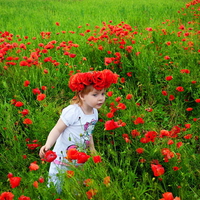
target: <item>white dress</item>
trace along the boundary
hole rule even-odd
[[[53,150],[57,154],[57,158],[50,164],[49,175],[49,183],[52,182],[56,185],[58,193],[59,192],[61,191],[61,180],[59,180],[58,173],[62,172],[65,173],[68,169],[67,165],[68,161],[65,157],[66,157],[66,151],[70,149],[75,147],[76,149],[80,151],[84,151],[87,147],[89,143],[90,137],[94,128],[94,127],[98,120],[98,113],[97,109],[93,108],[93,114],[89,115],[84,114],[82,110],[77,104],[72,104],[74,105],[70,105],[63,109],[63,110],[60,117],[67,127],[61,134],[57,140]]]

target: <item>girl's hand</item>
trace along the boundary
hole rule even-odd
[[[51,148],[49,148],[45,145],[41,147],[39,154],[40,158],[44,158],[45,153],[50,149]]]

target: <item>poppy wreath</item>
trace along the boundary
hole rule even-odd
[[[81,91],[87,86],[91,85],[97,90],[101,90],[105,88],[109,88],[113,83],[117,83],[118,75],[107,69],[106,69],[102,71],[95,71],[91,72],[79,73],[72,75],[69,80],[69,87],[72,91],[76,91],[77,92]]]

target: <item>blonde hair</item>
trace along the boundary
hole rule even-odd
[[[82,105],[83,102],[82,101],[80,97],[81,96],[85,95],[92,91],[94,89],[92,85],[89,85],[87,86],[82,90],[80,92],[76,92],[75,96],[70,100],[70,104],[72,105],[73,104],[78,104]]]

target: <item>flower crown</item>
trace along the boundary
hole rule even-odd
[[[106,69],[102,71],[97,71],[82,73],[78,73],[71,76],[69,80],[69,87],[72,91],[76,91],[77,92],[81,91],[87,86],[91,85],[97,90],[101,90],[105,88],[109,88],[113,83],[117,83],[118,75],[107,69]]]

